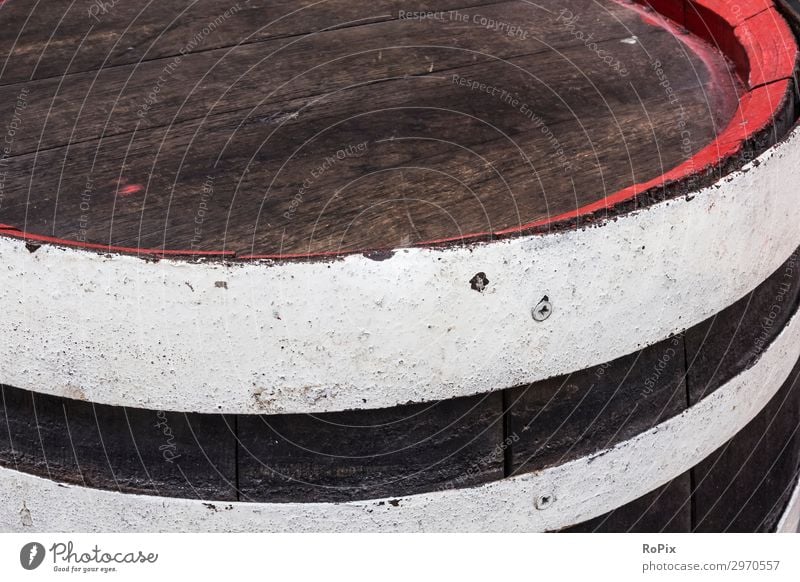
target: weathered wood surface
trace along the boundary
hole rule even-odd
[[[0,418],[0,465],[60,481],[122,492],[224,501],[335,501],[373,498],[471,486],[504,478],[503,427],[501,393],[422,405],[412,405],[376,411],[331,413],[319,415],[233,416],[174,413],[110,407],[37,394],[2,386],[3,414]]]
[[[5,165],[0,221],[41,235],[131,247],[285,254],[384,248],[512,227],[574,209],[634,183],[656,177],[712,141],[736,108],[737,81],[719,53],[699,49],[615,1],[471,2],[464,0],[418,3],[332,1],[320,4],[275,2],[230,6],[204,1],[187,6],[174,0],[137,6],[123,2],[90,17],[92,5],[17,0],[2,5],[0,44],[8,53],[0,73],[0,119],[20,119]],[[450,10],[438,18],[400,19],[400,10]]]
[[[215,415],[191,415],[105,406],[37,394],[1,386],[3,414],[0,418],[0,463],[4,466],[30,472],[58,481],[123,492],[202,499],[233,500],[237,497],[235,418]]]
[[[508,396],[509,434],[516,439],[511,446],[513,473],[517,474],[566,462],[604,448],[608,448],[680,413],[687,407],[683,337],[676,336],[652,347],[603,365],[566,376],[510,390]]]
[[[365,413],[360,411],[318,415],[254,416],[239,416],[240,491],[242,499],[277,502],[302,500],[329,501],[375,498],[471,486],[500,479],[504,476],[503,434],[501,393],[429,404],[404,406]]]
[[[773,532],[800,477],[800,362],[788,380],[763,411],[732,439],[688,472],[653,492],[602,516],[563,530],[570,533],[589,532],[699,532],[708,533],[731,532]]]
[[[769,531],[774,528],[798,477],[800,454],[800,383],[798,367],[787,383],[764,411],[733,439],[689,472],[662,488],[612,512],[564,531],[656,532],[661,531]],[[682,360],[686,404],[695,404],[754,363],[797,311],[800,294],[800,253],[796,252],[775,273],[751,293],[727,309],[684,333],[687,361]]]

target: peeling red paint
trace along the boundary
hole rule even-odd
[[[137,184],[127,185],[122,187],[118,190],[118,194],[123,197],[129,197],[144,191],[144,187]]]

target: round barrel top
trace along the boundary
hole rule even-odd
[[[649,183],[687,162],[715,141],[734,117],[747,86],[733,62],[706,38],[644,5],[606,0],[471,1],[403,2],[375,0],[196,2],[163,1],[147,3],[7,0],[0,9],[0,45],[6,55],[0,75],[0,117],[6,124],[0,196],[0,229],[35,239],[124,248],[198,253],[222,251],[240,256],[294,256],[390,249],[510,232],[604,208],[630,188]]]

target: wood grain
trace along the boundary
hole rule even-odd
[[[654,346],[612,362],[566,376],[511,390],[508,395],[509,433],[518,437],[511,446],[512,467],[515,474],[560,464],[596,451],[608,448],[680,413],[687,408],[683,336],[676,336]]]
[[[122,492],[201,499],[235,500],[237,496],[234,419],[218,415],[194,415],[113,407],[36,394],[1,386],[4,413],[0,419],[0,465],[33,472],[57,481]]]
[[[104,43],[82,45],[69,61],[66,46],[54,44],[31,73],[32,46],[24,43],[9,54],[0,82],[0,118],[21,120],[6,160],[0,221],[39,235],[139,248],[236,251],[245,254],[341,252],[402,246],[472,233],[497,231],[570,210],[671,169],[713,140],[735,110],[738,82],[719,53],[696,49],[617,2],[543,2],[435,3],[446,17],[419,20],[398,17],[414,6],[339,2],[342,13],[302,11],[265,28],[289,5],[279,2],[260,12],[243,7],[190,50],[180,53],[204,21],[183,16],[160,37],[152,29],[151,6],[140,16],[113,7],[90,33],[115,25],[138,56],[112,51]],[[24,41],[45,34],[47,17],[36,11]],[[24,1],[3,6],[11,27],[23,21]],[[73,47],[84,29],[70,17],[56,28],[74,31]],[[365,14],[366,21],[341,26],[342,19]],[[190,9],[215,14],[205,2],[195,2]],[[159,4],[165,23],[175,2]]]
[[[328,413],[319,415],[239,416],[240,489],[243,500],[280,502],[301,500],[338,501],[396,496],[431,491],[473,486],[503,478],[502,411],[500,392],[483,396],[457,399],[433,404],[404,406],[365,413],[359,412]]]

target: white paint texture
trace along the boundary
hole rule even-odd
[[[796,486],[788,504],[777,527],[777,532],[782,533],[800,533],[800,481]]]
[[[768,403],[789,375],[800,354],[800,316],[795,316],[756,364],[683,413],[615,447],[557,466],[477,487],[402,497],[398,499],[341,503],[214,503],[214,509],[200,501],[142,496],[63,485],[0,467],[0,531],[179,531],[457,531],[551,531],[588,520],[642,496],[692,467],[735,435]],[[550,498],[546,509],[535,509],[542,496]]]
[[[688,199],[668,201],[585,230],[526,237],[449,249],[406,249],[381,262],[360,255],[314,263],[192,263],[166,259],[154,264],[132,256],[106,255],[45,244],[32,254],[20,240],[0,237],[0,306],[0,382],[29,390],[116,405],[180,411],[242,413],[316,412],[357,408],[377,408],[486,392],[576,371],[631,353],[712,316],[756,287],[800,246],[800,207],[796,196],[800,175],[799,132],[761,156],[758,165],[751,165]],[[530,311],[546,294],[553,302],[554,314],[544,322],[534,322]],[[470,289],[469,280],[482,270],[491,282],[483,293]]]

